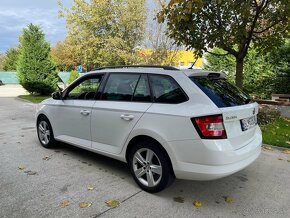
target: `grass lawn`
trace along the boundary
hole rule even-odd
[[[48,96],[32,95],[19,95],[21,96],[17,96],[22,99],[27,100],[33,103],[38,103],[46,99],[51,97],[52,96]]]
[[[261,125],[261,127],[263,135],[263,143],[271,145],[273,145],[281,147],[285,147],[290,148],[290,121],[289,119],[281,118],[277,118],[274,122],[269,124],[263,125]]]

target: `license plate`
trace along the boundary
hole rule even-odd
[[[254,127],[254,125],[255,127],[257,123],[257,119],[256,116],[251,116],[253,117],[246,118],[241,120],[241,123],[242,131],[245,131]]]

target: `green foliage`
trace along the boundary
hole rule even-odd
[[[272,123],[267,125],[263,125],[261,126],[263,137],[263,143],[277,146],[282,147],[290,148],[289,141],[290,134],[289,132],[290,124],[290,120],[285,118],[278,118]]]
[[[3,63],[3,70],[6,71],[16,71],[18,58],[19,56],[19,48],[11,48],[7,50],[6,53]]]
[[[253,48],[249,50],[248,54],[245,59],[244,66],[244,91],[245,91],[260,98],[266,98],[270,96],[274,92],[273,89],[274,84],[273,79],[275,75],[272,68],[273,68],[271,64],[268,60],[268,56],[260,54],[257,50]],[[235,59],[233,55],[218,56],[213,54],[207,53],[206,56],[207,64],[205,65],[205,69],[224,72],[227,76],[228,80],[234,84],[235,70]],[[213,51],[215,54],[219,54],[224,55],[226,52],[218,48],[214,48]]]
[[[76,71],[71,71],[68,79],[68,84],[70,84],[79,77],[79,73]]]
[[[168,35],[176,41],[180,45],[184,45],[189,49],[195,49],[195,52],[201,56],[205,52],[215,47],[221,48],[228,53],[233,55],[236,60],[236,84],[241,88],[243,84],[243,63],[251,44],[260,52],[266,52],[284,43],[284,39],[288,37],[290,32],[290,13],[289,0],[266,0],[258,1],[246,0],[242,1],[226,0],[194,0],[190,1],[176,0],[170,0],[168,4],[158,13],[158,18],[159,22],[167,22],[168,28]]]
[[[81,0],[75,0],[70,10],[62,9],[61,15],[66,16],[68,31],[68,38],[74,43],[76,53],[80,60],[80,62],[85,68],[90,69],[100,66],[107,65],[132,64],[137,62],[138,58],[135,53],[135,49],[142,41],[144,36],[146,17],[145,0],[93,0],[89,1]]]
[[[275,93],[279,93],[290,94],[290,42],[288,39],[285,44],[277,49],[271,52],[268,57],[270,62],[273,66],[275,74],[275,78],[273,78],[274,87],[274,91]]]
[[[29,101],[33,103],[39,103],[46,99],[50,97],[50,96],[34,95],[21,95],[17,97],[25,100],[28,101]]]
[[[0,54],[0,71],[1,71],[5,70],[3,68],[3,64],[6,57],[6,55],[1,53]]]
[[[263,143],[271,145],[273,145],[281,147],[286,147],[290,148],[289,142],[290,134],[289,130],[290,128],[290,120],[282,117],[281,116],[280,112],[277,110],[276,106],[268,105],[261,105],[259,109],[258,118],[258,123],[260,126],[262,130],[263,138]]]
[[[17,66],[17,72],[20,83],[28,92],[33,93],[44,95],[50,94],[52,92],[56,89],[57,78],[57,74],[54,66],[51,60],[50,53],[50,47],[49,43],[45,41],[45,36],[39,27],[29,23],[28,27],[23,29],[23,32],[20,38],[21,49]]]

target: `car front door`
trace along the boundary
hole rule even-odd
[[[130,74],[122,73],[111,73],[108,77],[107,82],[105,86],[100,100],[96,101],[92,109],[91,127],[92,135],[92,148],[104,152],[116,154],[120,153],[127,138],[135,125],[148,108],[152,105],[150,91],[147,76],[146,74],[138,74],[128,73]]]
[[[57,118],[54,123],[56,124],[54,128],[55,128],[57,133],[56,139],[77,145],[91,148],[91,137],[90,122],[92,110],[99,85],[103,75],[91,75],[80,79],[74,83],[64,93],[64,99],[59,101],[54,113],[57,114]]]

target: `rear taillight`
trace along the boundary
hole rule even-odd
[[[199,117],[193,118],[191,119],[197,131],[202,139],[223,139],[227,138],[226,132],[224,127],[222,115],[212,115],[210,116]]]

